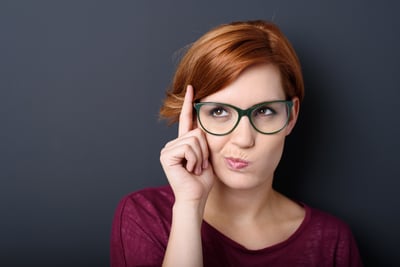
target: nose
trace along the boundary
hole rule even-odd
[[[237,126],[231,134],[231,141],[238,146],[243,148],[250,147],[254,146],[255,142],[255,135],[257,134],[256,131],[251,124],[249,119],[247,116],[243,116],[240,120],[238,125]]]

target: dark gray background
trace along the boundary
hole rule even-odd
[[[183,1],[0,1],[0,255],[0,265],[5,266],[109,266],[109,236],[114,209],[122,196],[137,189],[166,183],[159,164],[159,152],[164,143],[176,135],[176,127],[169,128],[158,120],[157,113],[175,67],[177,51],[216,25],[234,20],[269,19],[279,24],[298,52],[304,70],[306,93],[298,126],[289,138],[284,158],[277,173],[276,186],[290,196],[327,211],[345,220],[352,227],[367,266],[400,265],[399,246],[400,232],[399,169],[400,131],[398,109],[400,94],[399,85],[399,5],[392,1],[265,1]]]

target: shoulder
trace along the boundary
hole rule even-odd
[[[111,258],[112,266],[132,266],[139,263],[143,263],[143,266],[157,266],[161,265],[162,260],[168,240],[172,215],[171,209],[174,201],[173,193],[169,186],[150,188],[144,189],[128,194],[121,199],[116,209],[112,223],[111,240]]]
[[[174,200],[174,196],[172,191],[169,186],[163,186],[161,187],[157,187],[142,189],[138,191],[133,192],[123,197],[119,203],[117,210],[121,215],[129,216],[133,216],[137,218],[137,216],[143,216],[147,217],[164,215],[166,216],[170,211],[172,207]]]
[[[129,194],[122,198],[117,207],[114,216],[112,224],[112,236],[114,244],[119,244],[124,243],[131,246],[145,242],[142,240],[151,240],[151,244],[159,244],[159,247],[163,247],[167,241],[172,219],[172,207],[174,200],[173,193],[169,186],[163,186],[165,187],[149,188],[140,190]]]
[[[335,216],[326,212],[305,205],[306,215],[305,231],[308,237],[305,248],[316,249],[323,250],[322,254],[325,259],[333,257],[335,260],[337,266],[362,266],[362,261],[359,252],[357,244],[349,225],[342,220]]]
[[[303,204],[306,211],[306,216],[304,222],[304,230],[310,234],[308,235],[314,239],[319,239],[325,243],[337,244],[341,242],[352,242],[353,236],[350,228],[348,224],[344,221],[338,217],[334,216],[334,215],[322,210],[308,206]]]
[[[173,201],[173,194],[172,189],[168,186],[162,186],[160,187],[152,187],[143,189],[130,193],[127,195],[123,197],[122,202],[129,202],[131,201],[140,203],[143,202],[160,202],[165,203],[165,201],[169,202]]]
[[[353,237],[349,225],[339,218],[329,213],[300,202],[296,202],[304,208],[305,214],[304,219],[299,227],[290,240],[295,240],[297,244],[309,244],[311,248],[316,248],[322,245],[324,247],[328,246],[335,247],[341,242],[352,242]]]
[[[159,232],[161,228],[166,232],[169,230],[172,218],[172,208],[174,200],[172,189],[168,186],[162,186],[164,187],[147,188],[128,194],[121,199],[115,211],[113,221],[113,232],[119,232],[120,230],[129,231],[138,231],[139,228],[144,232],[150,232],[154,231]]]
[[[303,206],[306,210],[306,218],[310,227],[312,227],[314,231],[321,232],[325,232],[326,234],[330,234],[349,233],[350,229],[347,223],[346,223],[341,219],[331,214],[321,210],[305,205]]]

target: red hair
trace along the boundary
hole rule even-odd
[[[211,30],[194,42],[180,61],[174,76],[172,84],[168,91],[159,115],[173,123],[178,121],[187,85],[192,85],[194,89],[194,102],[222,89],[234,81],[246,68],[259,64],[272,64],[278,67],[281,75],[282,83],[287,99],[297,97],[302,101],[304,94],[304,86],[299,59],[289,41],[274,23],[258,20],[257,21],[235,22],[219,26]]]

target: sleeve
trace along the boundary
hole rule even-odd
[[[140,266],[145,267],[161,266],[165,251],[165,241],[168,238],[162,232],[163,227],[160,223],[160,220],[157,215],[152,213],[153,209],[151,208],[150,203],[143,203],[143,199],[133,198],[130,196],[123,198],[117,207],[112,224],[110,253],[111,267],[127,267]]]

